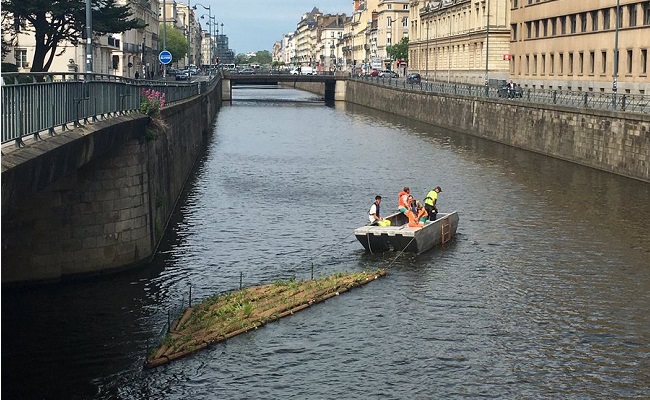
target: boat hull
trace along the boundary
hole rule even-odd
[[[365,226],[357,228],[354,232],[356,237],[366,250],[372,253],[388,251],[400,251],[421,253],[450,240],[455,236],[459,221],[459,214],[455,211],[450,213],[439,213],[436,221],[429,221],[422,227],[409,227],[407,217],[400,213],[393,214],[386,218],[391,221],[391,226]]]

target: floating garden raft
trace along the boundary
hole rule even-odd
[[[225,294],[212,296],[199,305],[185,309],[180,318],[173,323],[171,328],[159,347],[150,353],[145,364],[145,368],[152,368],[189,355],[212,344],[220,342],[306,308],[351,289],[362,285],[386,275],[386,270],[380,270],[370,272],[340,273],[314,280],[300,281],[278,281],[272,284],[253,287]]]

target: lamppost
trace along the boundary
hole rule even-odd
[[[613,81],[612,92],[613,90],[613,106],[616,110],[617,102],[617,81],[618,69],[619,57],[618,40],[618,36],[620,20],[620,0],[617,0],[615,28],[614,60]]]
[[[490,23],[489,16],[490,11],[489,8],[489,0],[487,0],[486,3],[486,19],[487,17],[486,26],[486,52],[485,75],[485,93],[486,97],[487,97],[489,93],[488,78],[489,56],[489,21]]]
[[[209,26],[208,32],[210,45],[209,46],[209,53],[208,57],[209,59],[207,64],[209,65],[213,64],[213,61],[215,56],[214,47],[213,43],[215,39],[215,36],[213,36],[214,32],[214,28],[216,24],[216,18],[212,16],[208,15],[208,17],[209,21],[205,23]],[[199,18],[204,19],[206,15],[204,14]]]
[[[447,18],[449,27],[448,42],[449,40],[448,51],[448,83],[450,83],[450,76],[451,56],[451,12],[448,10]]]
[[[192,33],[191,20],[191,12],[192,8],[191,7],[190,0],[188,0],[188,10],[187,14],[188,26],[188,62],[186,66],[189,70],[189,66],[191,63],[192,48],[191,43]],[[190,78],[191,76],[191,71],[190,73]]]
[[[93,73],[93,64],[92,55],[93,51],[92,44],[92,17],[91,0],[86,0],[85,4],[86,20],[86,73]]]
[[[193,6],[194,11],[195,10],[197,9],[197,6],[201,6],[203,8],[208,11],[208,16],[210,21],[212,19],[211,12],[211,7],[209,6],[207,6],[197,3]],[[211,59],[210,62],[211,63],[212,63]]]
[[[435,55],[434,62],[434,81],[437,81],[437,62],[439,54],[438,55],[439,51],[437,43],[437,39],[438,35],[437,34],[438,26],[440,22],[439,17],[436,17],[434,24],[435,31],[434,32],[434,51]]]
[[[427,82],[428,80],[428,70],[429,50],[429,18],[426,22],[426,34],[427,32],[426,39],[426,58],[425,60],[426,76]]]

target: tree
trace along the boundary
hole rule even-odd
[[[14,18],[15,22],[10,33],[14,35],[19,31],[33,32],[35,43],[34,57],[31,64],[31,72],[43,72],[48,71],[55,56],[59,56],[65,52],[65,47],[58,49],[61,41],[68,41],[73,45],[79,45],[83,36],[85,36],[85,1],[81,0],[2,0],[2,13],[10,15]],[[94,34],[118,33],[137,28],[143,28],[147,26],[140,20],[130,18],[132,15],[128,6],[117,6],[114,0],[92,0],[92,26]]]
[[[237,65],[244,64],[248,64],[249,60],[248,56],[245,54],[237,54],[235,57],[235,62]]]
[[[271,54],[268,50],[264,50],[262,51],[257,51],[255,56],[253,57],[249,60],[251,63],[255,62],[261,65],[264,65],[271,64],[272,58]]]
[[[168,23],[166,31],[166,50],[170,51],[172,55],[172,60],[176,62],[184,58],[188,50],[188,42],[181,30]],[[158,48],[163,50],[163,30],[164,28],[161,24],[159,31],[159,42]]]
[[[386,51],[389,56],[394,60],[401,60],[408,61],[408,47],[409,41],[408,37],[403,37],[401,41],[397,44],[392,46],[387,46]]]

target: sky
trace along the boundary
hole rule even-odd
[[[317,7],[323,14],[342,14],[351,15],[353,10],[353,0],[211,0],[196,1],[190,0],[192,6],[199,4],[196,11],[198,19],[201,15],[209,13],[201,5],[210,7],[212,13],[219,26],[219,34],[224,33],[228,36],[229,46],[236,54],[266,50],[271,52],[274,42],[281,41],[283,34],[295,31],[302,15]],[[201,20],[203,29],[207,29],[203,22],[209,18]]]

